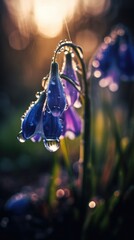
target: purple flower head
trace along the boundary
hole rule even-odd
[[[63,129],[62,136],[65,136],[71,139],[73,139],[78,136],[79,136],[82,130],[82,121],[80,117],[74,108],[75,107],[71,107],[69,108],[65,111],[64,112],[62,116],[63,125]]]
[[[62,73],[66,75],[67,76],[76,83],[79,84],[79,83],[76,71],[75,70],[74,62],[72,58],[72,53],[68,52],[66,55],[65,53],[65,57],[62,70]],[[72,84],[67,81],[63,80],[63,81],[65,88],[65,93],[68,105],[69,106],[75,105],[73,104],[78,100],[79,94],[77,90],[76,90]]]
[[[64,92],[63,87],[60,76],[59,75],[58,68],[58,64],[55,62],[51,64],[51,67],[49,79],[49,83],[47,91],[47,104],[48,108],[51,112],[53,116],[58,117],[62,114],[66,106],[66,100]]]
[[[46,94],[43,90],[40,95],[38,99],[31,105],[22,118],[21,129],[21,133],[20,131],[21,137],[18,137],[20,141],[24,141],[31,138],[31,140],[36,141],[40,141],[41,137],[43,136],[42,125],[42,113],[46,98]]]
[[[106,87],[108,86],[111,91],[115,91],[117,90],[121,80],[125,80],[130,81],[134,79],[134,47],[131,41],[128,31],[122,26],[117,26],[111,33],[110,35],[104,38],[104,42],[102,43],[95,56],[92,63],[93,71],[94,76],[100,80],[99,83],[101,87]]]
[[[30,107],[25,113],[21,123],[21,132],[19,133],[18,140],[23,143],[25,140],[30,139],[34,142],[39,142],[42,138],[45,148],[51,152],[55,152],[59,148],[60,144],[60,137],[67,136],[72,139],[77,136],[81,133],[81,120],[74,108],[75,105],[78,104],[79,88],[77,89],[79,83],[78,82],[77,76],[74,70],[73,65],[71,53],[66,54],[66,59],[65,64],[63,68],[64,74],[66,80],[64,83],[65,87],[65,91],[64,93],[63,83],[61,78],[59,74],[59,70],[58,65],[55,61],[55,58],[54,58],[50,68],[50,73],[44,79],[43,85],[44,89],[40,94],[37,99]],[[68,103],[68,109],[66,108]],[[65,101],[67,97],[67,102]]]

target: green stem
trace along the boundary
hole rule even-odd
[[[81,48],[71,42],[67,41],[68,42],[62,42],[57,48],[55,52],[54,58],[54,62],[55,61],[57,53],[60,52],[61,49],[64,49],[64,47],[70,47],[73,49],[79,60],[81,65],[83,81],[83,86],[81,82],[81,87],[85,88],[84,89],[84,95],[85,99],[84,104],[84,123],[83,142],[83,172],[82,179],[80,205],[80,216],[82,224],[83,224],[86,215],[86,211],[88,207],[88,203],[90,198],[92,195],[92,186],[91,175],[92,177],[91,170],[92,170],[90,153],[91,131],[91,108],[90,103],[89,88],[87,79],[86,75],[86,71],[85,64],[83,58],[83,53]]]

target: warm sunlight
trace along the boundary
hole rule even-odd
[[[50,38],[55,37],[61,32],[64,22],[65,19],[69,20],[73,15],[77,4],[78,4],[78,0],[63,0],[65,1],[60,0],[54,1],[56,0],[35,0],[31,1],[21,0],[15,0],[11,1],[5,0],[8,10],[13,20],[18,28],[20,32],[23,36],[28,34],[28,32],[37,33]]]
[[[102,0],[97,2],[92,0],[88,1],[86,0],[82,1],[82,3],[78,0],[56,0],[58,1],[52,0],[13,0],[11,1],[5,0],[5,3],[7,7],[11,17],[13,21],[17,27],[21,35],[25,37],[28,37],[30,33],[35,34],[39,33],[41,35],[45,37],[51,38],[55,37],[61,32],[64,25],[65,20],[69,21],[74,15],[75,12],[79,12],[80,15],[82,11],[83,11],[87,12],[92,15],[96,15],[101,14],[107,10],[109,8],[110,4],[110,0],[108,1]]]

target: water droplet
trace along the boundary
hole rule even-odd
[[[32,102],[29,107],[28,110],[29,110],[34,106],[35,102]],[[27,112],[27,111],[26,110],[26,112]]]
[[[35,96],[37,97],[35,98],[39,98],[41,94],[41,92],[37,92]]]
[[[60,146],[60,144],[59,139],[45,139],[44,142],[44,144],[47,150],[51,152],[54,152],[58,150]]]
[[[57,84],[53,81],[50,83],[53,85]]]
[[[22,115],[21,120],[22,122],[24,120],[25,116],[26,115]]]
[[[46,113],[51,113],[51,111],[48,107],[46,111],[48,112]]]
[[[65,112],[68,108],[68,104],[66,104],[64,110]]]
[[[25,141],[24,136],[23,138],[22,132],[20,132],[17,137],[18,140],[22,143],[26,142]]]
[[[35,125],[33,124],[35,123],[31,122],[29,123],[30,127],[33,127]]]

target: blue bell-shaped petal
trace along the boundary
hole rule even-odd
[[[58,64],[55,62],[51,64],[50,74],[49,79],[49,83],[47,91],[47,105],[53,116],[58,117],[62,114],[66,106],[66,100],[64,92],[63,87],[60,76],[59,75],[58,68]]]
[[[75,107],[71,107],[69,108],[65,111],[64,112],[62,116],[63,126],[62,136],[65,136],[71,139],[73,139],[78,136],[79,136],[82,130],[82,121],[80,117],[74,108]]]
[[[21,133],[24,139],[28,139],[32,137],[35,133],[36,130],[39,126],[42,114],[42,112],[46,97],[46,93],[43,91],[39,97],[39,98],[35,103],[30,106],[30,107],[24,115],[23,119],[22,117],[21,131],[22,129]]]
[[[60,117],[57,117],[53,116],[51,112],[49,112],[46,110],[43,117],[43,129],[45,138],[44,139],[44,144],[47,149],[48,150],[52,152],[56,151],[59,147],[60,143],[59,145],[59,138],[61,134],[62,130],[62,127],[61,122],[59,118]]]
[[[79,84],[78,78],[74,67],[74,62],[72,58],[72,54],[68,52],[69,53],[65,54],[65,59],[64,61],[62,70],[63,74],[64,74],[72,80],[78,84]],[[66,88],[64,88],[67,101],[68,106],[70,106],[74,105],[74,104],[78,98],[79,97],[79,93],[78,92],[70,82],[66,81],[63,78],[63,83],[65,87]]]

